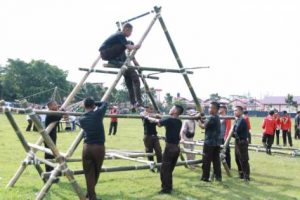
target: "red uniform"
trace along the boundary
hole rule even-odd
[[[246,122],[248,129],[249,130],[251,130],[251,126],[250,121],[248,116],[244,116],[244,118]]]
[[[225,120],[226,128],[224,136],[224,137],[225,142],[229,134],[229,132],[231,128],[231,120],[229,119],[227,119]]]
[[[110,110],[109,113],[110,114],[118,114],[117,109],[114,108]],[[118,118],[112,117],[111,118],[111,122],[117,122],[118,120]]]
[[[276,123],[276,129],[279,130],[281,129],[281,119],[279,115],[280,114],[274,114],[274,118]]]
[[[291,129],[291,120],[289,116],[285,116],[281,118],[281,129],[284,131],[290,131]]]
[[[262,133],[269,135],[274,135],[276,128],[276,123],[275,119],[271,116],[270,115],[264,118],[262,127],[264,130],[264,132]]]

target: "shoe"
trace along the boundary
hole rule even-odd
[[[60,179],[59,178],[55,178],[53,181],[53,183],[59,183]]]
[[[212,182],[210,180],[202,177],[201,180],[201,181],[208,182]]]
[[[155,173],[155,169],[150,169],[151,172]]]
[[[159,194],[171,194],[172,192],[172,190],[162,189],[162,190],[157,193]]]
[[[222,182],[222,177],[218,177],[220,178],[215,178],[215,181],[220,182]]]
[[[112,60],[108,61],[108,62],[106,66],[109,67],[115,68],[119,68],[123,66],[123,62],[116,60]]]
[[[239,177],[240,179],[244,179],[244,174],[243,173],[239,173]]]
[[[132,107],[131,110],[132,113],[136,113],[137,112],[135,107]]]

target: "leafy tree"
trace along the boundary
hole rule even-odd
[[[8,59],[7,64],[5,68],[6,72],[4,76],[3,83],[3,98],[9,101],[12,101],[16,99],[20,99],[38,93],[42,93],[39,95],[34,97],[34,99],[28,99],[28,101],[32,101],[35,103],[45,103],[51,98],[51,94],[47,93],[43,94],[43,91],[45,91],[55,87],[56,86],[61,89],[65,91],[70,91],[70,84],[66,79],[67,75],[67,71],[63,71],[56,66],[51,65],[42,60],[32,60],[31,62],[27,63],[19,59],[14,60],[12,59]]]
[[[285,99],[286,104],[287,102],[288,107],[295,107],[297,111],[298,105],[297,101],[294,101],[293,98],[294,98],[292,94],[288,94],[286,98]]]
[[[5,76],[6,70],[6,68],[1,66],[0,67],[0,99],[3,99],[3,81]]]
[[[78,96],[85,98],[88,97],[93,97],[96,101],[100,101],[104,93],[105,92],[103,87],[102,86],[98,84],[86,82],[81,89],[78,94]]]
[[[218,93],[214,93],[212,94],[211,94],[209,99],[212,101],[219,101],[221,99],[221,95],[220,97]]]

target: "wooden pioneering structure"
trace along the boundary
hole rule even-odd
[[[26,101],[24,104],[26,108],[22,109],[17,109],[5,107],[0,108],[5,114],[22,145],[26,153],[26,155],[20,166],[7,185],[7,187],[13,187],[16,183],[28,165],[33,165],[41,178],[45,178],[46,182],[37,195],[36,200],[43,199],[51,187],[55,179],[59,176],[65,176],[69,181],[80,200],[86,199],[85,195],[75,178],[74,175],[83,174],[83,170],[71,170],[68,165],[69,162],[80,162],[81,158],[72,158],[73,154],[83,138],[83,130],[80,131],[66,152],[64,153],[59,150],[48,135],[51,130],[55,127],[57,122],[52,123],[44,129],[36,114],[48,114],[63,115],[63,114],[79,116],[83,113],[75,112],[35,110],[26,106]],[[147,75],[143,74],[144,71],[177,73],[181,73],[194,100],[197,110],[201,112],[201,106],[189,79],[188,74],[192,74],[191,68],[184,68],[184,67],[173,42],[161,15],[161,7],[153,7],[155,8],[151,11],[130,19],[123,22],[117,22],[119,30],[123,24],[139,18],[153,13],[154,17],[145,31],[138,44],[141,45],[150,31],[155,22],[158,20],[163,30],[178,65],[179,69],[158,68],[133,66],[129,64],[136,54],[137,50],[132,50],[126,60],[118,71],[96,70],[95,68],[101,57],[99,55],[89,68],[79,68],[86,73],[73,89],[61,106],[61,110],[66,109],[72,101],[88,77],[92,72],[96,72],[116,75],[116,79],[106,91],[101,100],[106,101],[126,70],[132,68],[137,70],[147,93],[157,113],[161,113],[153,97],[150,92],[149,87],[145,78],[159,79],[152,75]],[[101,172],[109,172],[148,169],[153,169],[159,167],[160,163],[139,158],[149,156],[154,154],[135,152],[115,151],[107,151],[104,159],[122,159],[135,162],[142,163],[142,165],[136,165],[113,167],[103,167]],[[12,114],[12,112],[24,113],[30,116],[41,136],[34,144],[27,142]],[[37,151],[41,151],[52,155],[56,158],[52,160],[47,160],[36,155]],[[177,161],[177,166],[193,164],[200,164],[202,160],[184,161]],[[41,164],[47,164],[55,169],[48,173],[44,173]],[[123,118],[139,118],[142,116],[136,115],[114,115],[114,117]],[[191,151],[187,149],[182,149],[182,152],[187,153],[202,154],[202,151]],[[222,162],[228,175],[231,175],[228,167],[224,161],[224,157],[222,157]],[[195,119],[195,117],[187,116],[181,116],[182,119]],[[225,146],[228,145],[232,134],[225,143]],[[47,144],[48,148],[41,146],[43,142]],[[196,142],[191,142],[196,145],[201,145]],[[105,116],[111,117],[109,114]]]
[[[22,132],[15,121],[10,108],[2,107],[3,110],[14,130],[26,153],[25,157],[17,171],[7,185],[7,187],[13,187],[20,177],[28,165],[33,165],[36,169],[40,177],[47,176],[49,177],[40,191],[37,195],[36,199],[43,199],[51,187],[57,176],[63,175],[67,178],[80,199],[86,199],[85,195],[75,178],[74,175],[78,174],[82,174],[82,171],[73,171],[68,167],[68,162],[76,161],[80,161],[80,159],[72,159],[71,157],[83,138],[83,130],[81,130],[67,151],[68,152],[62,153],[53,142],[48,134],[55,127],[57,122],[52,123],[44,129],[37,116],[38,112],[29,107],[24,109],[25,114],[29,115],[37,128],[41,136],[34,144],[28,143],[22,133]],[[153,105],[157,112],[160,112],[154,99],[151,95],[148,85],[145,78],[157,78],[150,75],[145,77],[142,72],[146,70],[151,71],[178,73],[182,74],[187,85],[195,102],[197,110],[201,113],[201,109],[199,101],[191,84],[187,75],[193,72],[184,68],[171,37],[161,15],[161,7],[155,7],[152,11],[122,22],[117,23],[120,27],[125,23],[153,13],[155,15],[139,41],[138,44],[141,45],[147,36],[155,22],[159,21],[180,69],[162,69],[141,67],[131,66],[130,63],[137,51],[136,49],[131,52],[122,66],[117,72],[103,71],[96,71],[95,68],[101,58],[100,55],[98,56],[89,69],[82,69],[86,71],[80,82],[78,82],[64,102],[61,107],[61,110],[66,109],[80,89],[90,74],[95,71],[98,72],[116,74],[115,80],[107,90],[101,100],[106,102],[112,91],[116,86],[124,73],[129,68],[133,68],[137,70]],[[125,155],[119,152],[107,152],[106,159],[113,158],[123,159],[145,163],[141,166],[131,166],[111,168],[104,168],[101,170],[105,172],[126,170],[145,169],[154,168],[160,165],[149,161],[139,159],[135,153],[128,153]],[[53,160],[48,160],[38,157],[36,153],[38,150],[52,155],[56,158]],[[45,164],[54,167],[54,170],[49,173],[44,173],[40,165]],[[182,161],[177,163],[177,165],[195,164],[203,162],[200,160],[195,160],[193,161]],[[41,146],[43,143],[47,144],[48,148]],[[140,156],[148,156],[147,154],[139,155]],[[23,104],[26,107],[26,103]]]

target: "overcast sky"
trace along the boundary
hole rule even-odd
[[[98,49],[101,44],[108,36],[116,31],[115,21],[125,20],[152,10],[155,5],[163,7],[161,13],[184,66],[188,67],[205,66],[210,66],[210,69],[197,70],[194,75],[189,76],[197,95],[201,98],[207,97],[212,93],[218,93],[223,96],[228,96],[234,94],[250,94],[257,98],[261,98],[265,95],[280,95],[285,96],[289,93],[299,96],[300,54],[300,0],[202,0],[192,1],[108,0],[7,0],[0,0],[0,65],[5,65],[8,58],[14,59],[19,58],[28,62],[32,59],[42,59],[69,72],[68,80],[78,82],[85,72],[78,71],[78,67],[89,67],[98,55]],[[158,20],[136,56],[142,66],[174,68],[178,67]],[[149,85],[174,95],[178,92],[191,100],[191,96],[182,76],[177,74],[162,74],[159,81],[149,80]],[[148,26],[154,15],[152,14],[132,22],[134,29],[130,39],[137,42]],[[87,81],[92,82],[103,82],[109,87],[114,79],[114,75],[92,74]],[[103,68],[101,61],[96,68]]]

